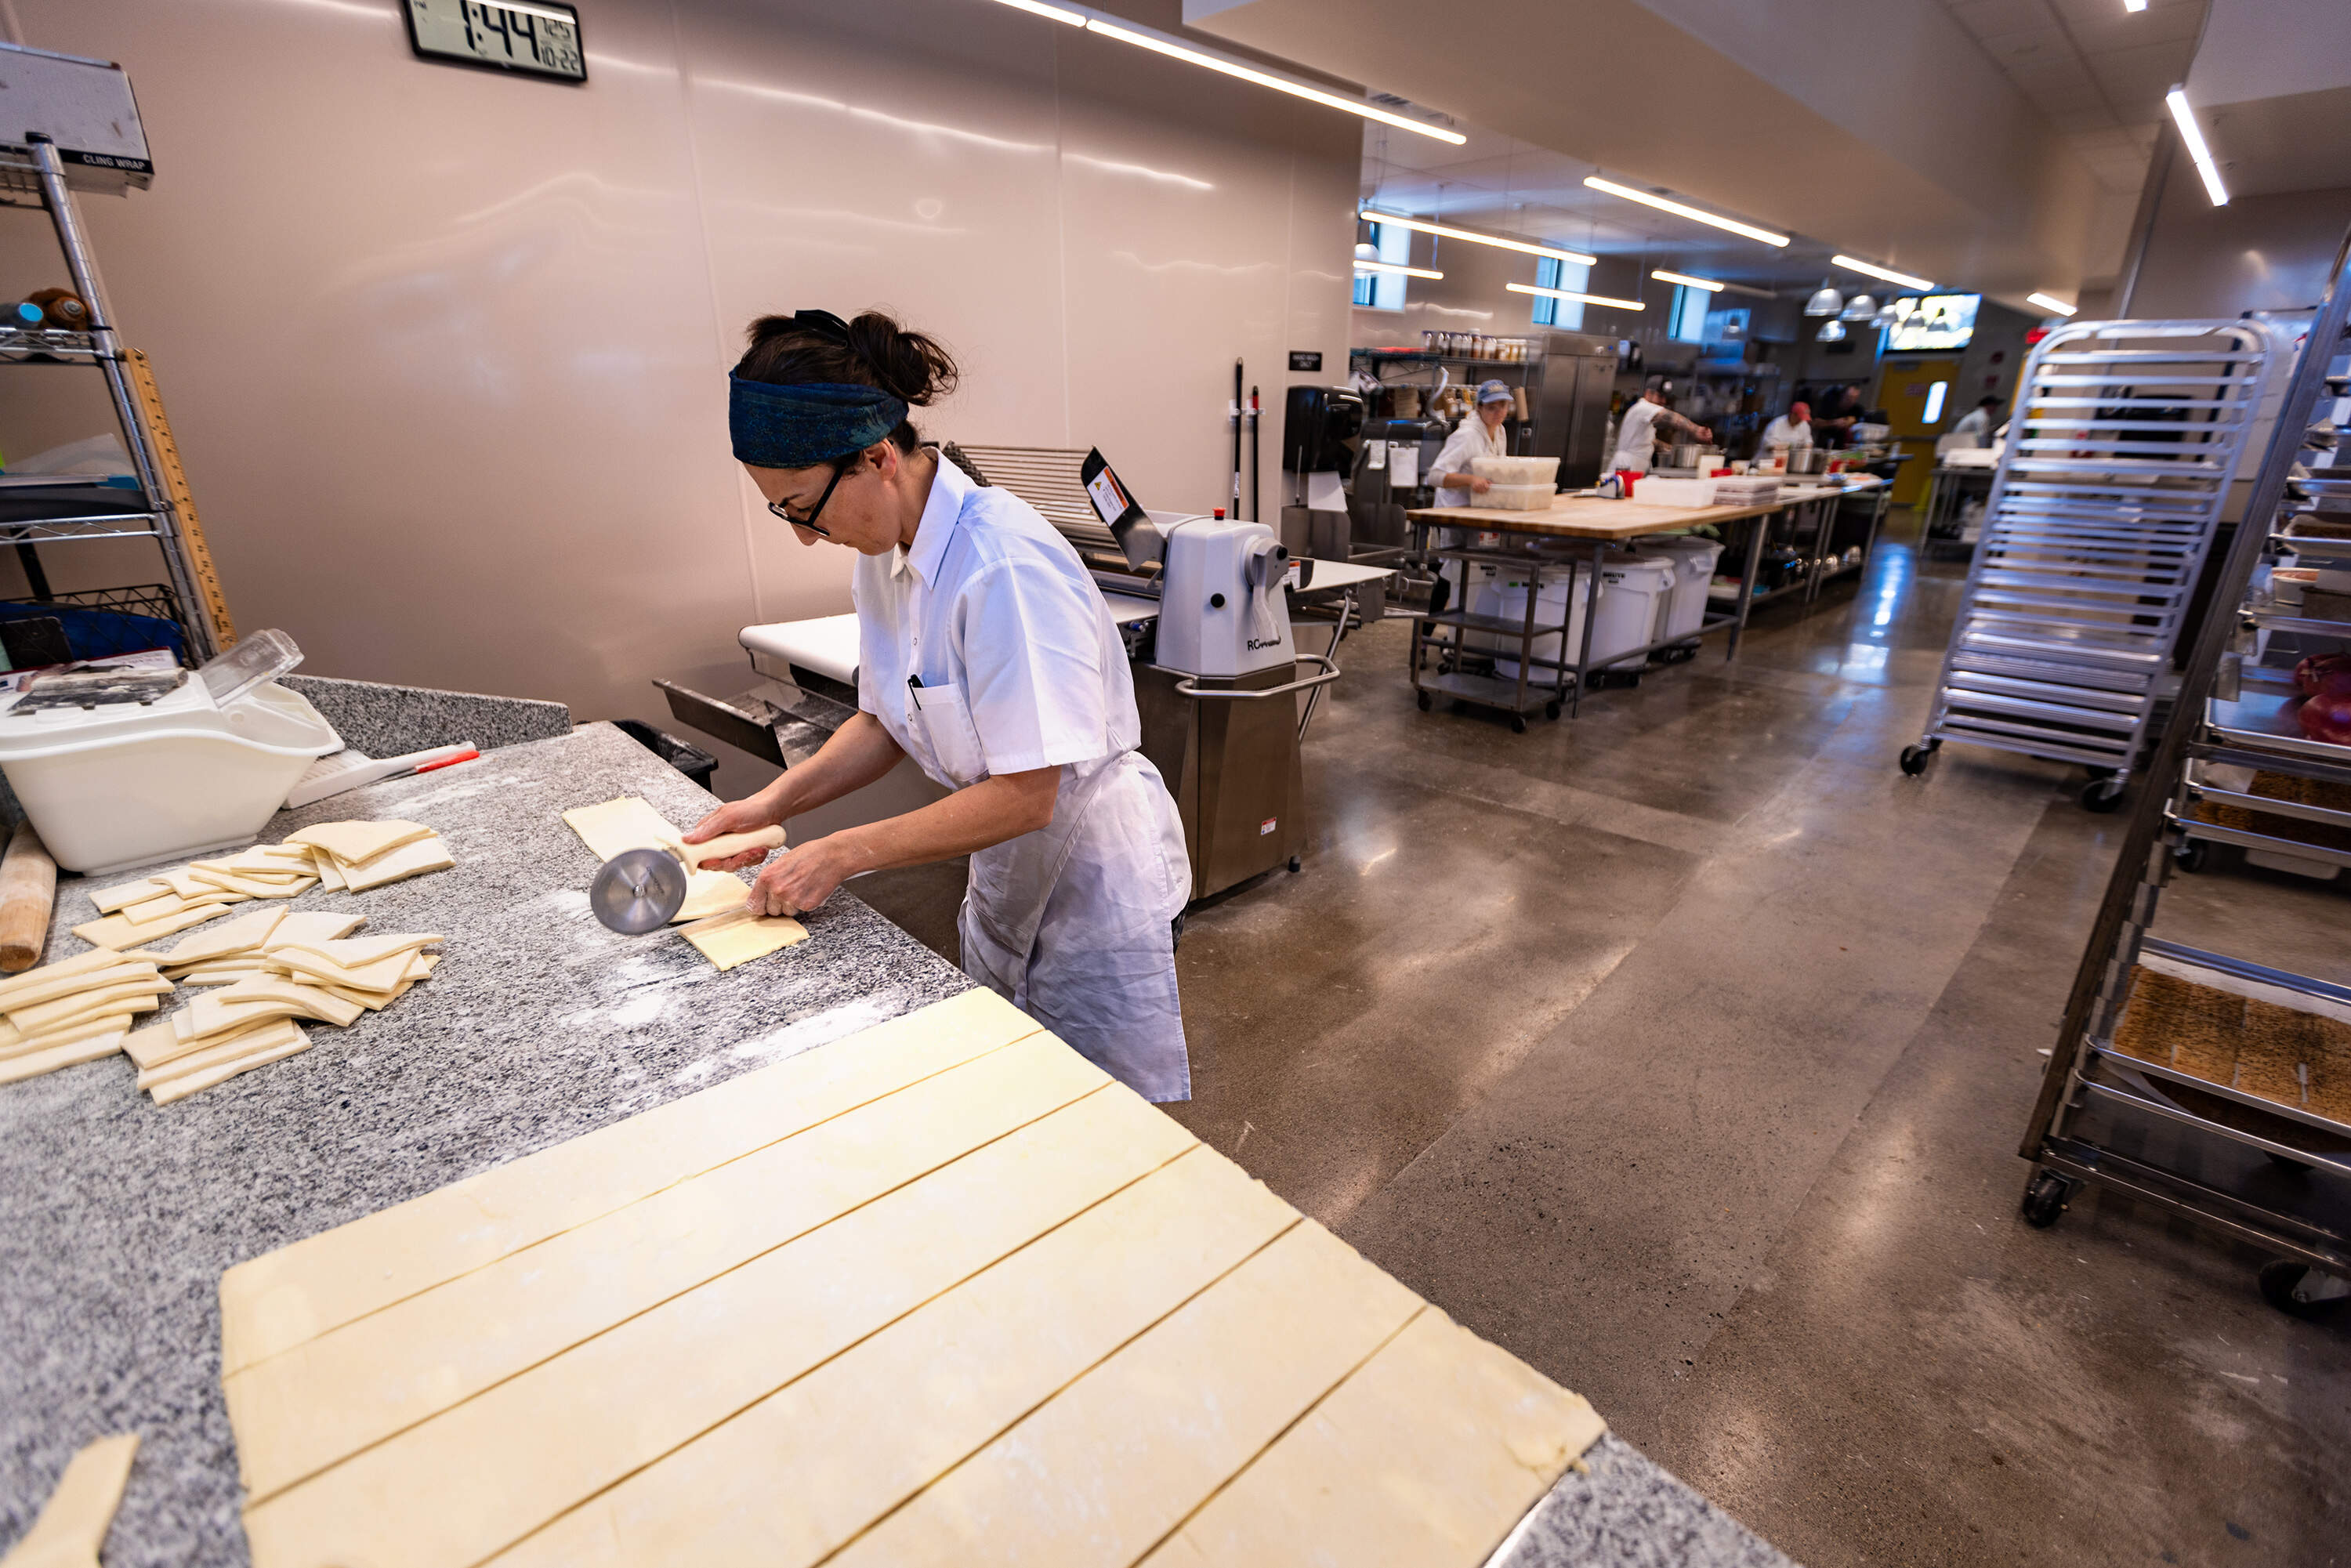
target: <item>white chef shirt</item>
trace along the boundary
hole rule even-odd
[[[1993,421],[1990,411],[1979,407],[1970,411],[1958,421],[1950,433],[1951,437],[1967,437],[1966,441],[1952,440],[1951,444],[1958,447],[1978,449],[1992,445]]]
[[[1501,456],[1509,455],[1505,433],[1499,425],[1489,429],[1483,418],[1474,411],[1463,419],[1441,449],[1432,467],[1428,483],[1439,486],[1447,474],[1470,475],[1472,459],[1480,456]]]
[[[1772,422],[1764,432],[1761,444],[1765,451],[1780,448],[1810,447],[1813,441],[1809,421],[1796,422],[1783,414]]]
[[[1663,405],[1642,397],[1629,404],[1620,418],[1616,449],[1610,466],[1614,470],[1627,470],[1637,473],[1647,473],[1653,454],[1655,424],[1668,412]]]
[[[940,784],[959,789],[982,778],[1104,758],[1139,746],[1140,726],[1126,653],[1101,592],[1070,543],[1028,505],[1005,489],[977,486],[950,462],[941,458],[912,548],[856,559],[852,588],[859,623],[859,702]],[[917,703],[928,736],[911,734]],[[920,676],[921,691],[910,691],[909,675]]]

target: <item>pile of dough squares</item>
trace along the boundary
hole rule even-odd
[[[282,843],[255,846],[232,857],[202,861],[89,894],[102,918],[74,926],[73,933],[96,946],[131,951],[227,913],[231,905],[254,900],[291,898],[316,886],[359,892],[455,865],[444,842],[431,828],[409,821],[329,822],[299,831]]]
[[[0,982],[0,1083],[11,1082],[109,1055],[122,1048],[132,1018],[156,1009],[173,986],[152,957],[127,956],[101,947]]]

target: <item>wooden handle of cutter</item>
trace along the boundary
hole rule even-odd
[[[16,973],[29,969],[37,962],[45,947],[54,900],[57,867],[28,819],[17,826],[0,862],[0,972]]]
[[[726,860],[753,850],[771,850],[782,847],[786,841],[786,831],[779,824],[749,832],[718,836],[702,843],[687,844],[680,843],[689,869],[700,869],[705,862]]]

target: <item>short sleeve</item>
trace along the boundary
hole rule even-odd
[[[972,718],[990,775],[1015,773],[1099,758],[1117,749],[1111,742],[1098,606],[1091,593],[1046,560],[1014,559],[992,563],[969,580],[958,601],[956,626]]]

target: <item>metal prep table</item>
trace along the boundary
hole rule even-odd
[[[1866,568],[1882,523],[1885,480],[1865,476],[1847,483],[1785,486],[1771,502],[1742,507],[1676,507],[1621,500],[1561,496],[1543,512],[1447,506],[1407,511],[1414,532],[1411,558],[1420,564],[1462,562],[1464,596],[1469,562],[1520,566],[1589,562],[1582,645],[1574,661],[1543,658],[1533,652],[1540,637],[1564,634],[1568,627],[1537,625],[1539,594],[1531,592],[1522,623],[1473,614],[1464,607],[1416,617],[1409,666],[1423,707],[1437,695],[1510,713],[1515,729],[1524,729],[1526,714],[1541,708],[1555,719],[1563,706],[1572,713],[1595,671],[1592,652],[1602,565],[1609,549],[1641,538],[1687,533],[1699,527],[1747,523],[1740,586],[1730,611],[1708,613],[1697,633],[1683,633],[1610,655],[1611,666],[1667,648],[1688,646],[1709,631],[1729,630],[1726,657],[1734,656],[1753,605],[1794,592],[1811,601],[1828,580]],[[1795,581],[1759,594],[1753,588],[1772,521],[1785,513],[1808,527],[1817,547],[1828,539],[1837,507],[1846,496],[1881,491],[1870,518],[1861,561],[1851,566],[1814,567]],[[1470,631],[1520,638],[1519,675],[1514,682],[1456,670],[1423,675],[1431,647],[1460,656]],[[1509,537],[1492,543],[1430,548],[1433,528]],[[1556,673],[1558,682],[1545,685],[1530,679],[1537,666]],[[1431,627],[1451,628],[1451,638],[1431,638]]]

